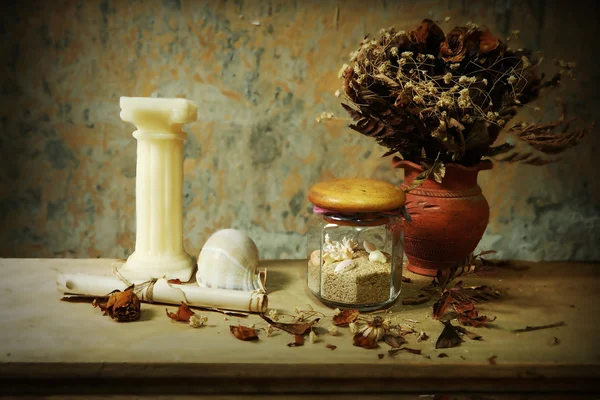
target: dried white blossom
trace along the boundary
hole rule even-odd
[[[407,51],[401,53],[401,57],[405,58],[409,58],[413,56],[413,52]]]
[[[460,67],[460,63],[453,63],[455,64],[451,64],[450,67],[451,70],[456,70]]]
[[[189,323],[190,327],[194,328],[198,328],[202,326],[207,322],[208,318],[204,316],[200,317],[195,315],[191,315],[193,316],[190,316]]]
[[[338,75],[338,79],[341,79],[344,75],[345,70],[349,67],[349,65],[344,63],[340,70],[339,69]]]
[[[398,57],[398,48],[396,47],[392,47],[390,50],[391,55],[397,57]]]
[[[541,108],[536,106],[535,108],[534,106],[534,111],[538,112],[539,110],[540,112]]]
[[[418,104],[424,104],[424,100],[422,96],[417,95],[413,97],[413,101]]]
[[[328,330],[329,334],[333,336],[337,336],[339,332],[338,327],[334,325],[330,325],[328,328]]]
[[[318,335],[313,331],[312,330],[309,334],[309,341],[313,344],[317,342],[318,340]]]
[[[452,19],[451,18],[450,16],[446,16],[444,19],[444,22],[448,22]]]
[[[267,314],[270,319],[274,321],[278,321],[279,320],[279,316],[277,311],[276,309],[272,309],[270,310],[269,310],[268,314]]]
[[[335,308],[334,311],[334,316],[336,316],[340,314],[341,312],[342,311],[338,308]]]
[[[336,90],[334,93],[335,97],[340,97],[341,93],[340,89]]]
[[[450,84],[452,81],[453,76],[452,73],[448,72],[443,77],[444,83],[446,84]]]
[[[464,84],[466,84],[475,83],[477,79],[475,78],[477,77],[469,77],[462,75],[464,76],[460,76],[459,81],[459,83]]]
[[[526,56],[522,56],[521,59],[521,61],[523,65],[523,69],[529,68],[531,66],[531,62],[530,61]]]
[[[263,328],[265,332],[268,337],[271,337],[274,330],[273,329],[272,325],[268,324],[267,325],[267,326]]]
[[[485,77],[481,82],[485,85],[487,86],[488,82],[488,81]]]

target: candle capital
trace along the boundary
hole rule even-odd
[[[133,97],[120,97],[120,103],[121,111],[120,116],[122,120],[134,124],[141,131],[155,131],[178,132],[183,124],[193,122],[197,120],[197,105],[193,101],[181,98],[155,98]]]

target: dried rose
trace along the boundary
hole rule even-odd
[[[363,334],[361,333],[357,333],[353,338],[353,345],[367,349],[372,349],[378,347],[377,340],[376,341],[374,337],[367,336],[363,336]]]
[[[442,56],[443,60],[449,63],[459,63],[464,59],[468,52],[470,52],[476,47],[476,32],[465,27],[456,27],[448,33],[444,41],[440,46],[440,53]]]
[[[92,303],[93,307],[98,307],[107,315],[119,322],[127,322],[139,319],[141,312],[141,307],[139,299],[133,291],[134,286],[132,285],[122,292],[117,290],[109,294],[108,297],[94,299]]]
[[[425,54],[437,54],[440,45],[444,40],[444,34],[443,32],[436,23],[429,19],[425,19],[416,30],[412,31],[410,35],[413,41],[417,44],[419,52]]]
[[[170,313],[168,309],[166,309],[166,313],[168,317],[175,321],[185,322],[189,322],[191,316],[195,315],[195,314],[189,307],[186,303],[182,302],[180,306],[178,308],[176,313],[171,312]]]
[[[254,328],[243,326],[242,325],[234,326],[230,326],[230,331],[233,335],[235,337],[240,340],[245,341],[251,341],[259,339]]]

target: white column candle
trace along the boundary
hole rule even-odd
[[[182,200],[183,194],[183,144],[186,136],[181,128],[183,124],[195,121],[197,117],[197,107],[194,102],[184,99],[144,98],[120,97],[121,120],[135,124],[138,129],[132,134],[137,140],[136,202],[136,241],[135,250],[119,270],[123,276],[130,280],[143,280],[165,276],[169,279],[179,278],[183,283],[189,281],[194,271],[194,266],[190,257],[183,248]]]

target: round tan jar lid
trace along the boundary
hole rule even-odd
[[[398,187],[388,182],[381,180],[362,178],[341,178],[318,183],[311,188],[308,195],[309,202],[320,208],[342,212],[355,213],[383,212],[393,210],[404,206],[405,202],[405,193]]]

